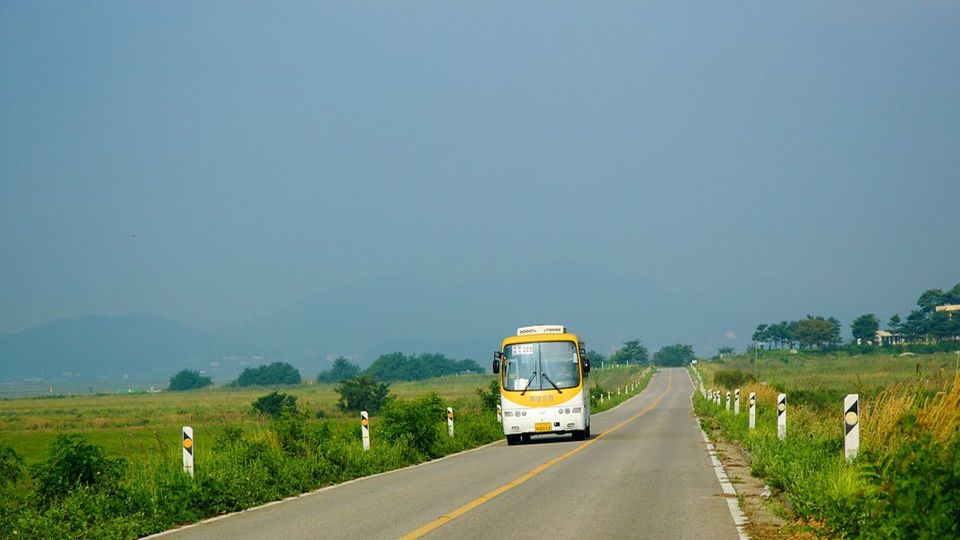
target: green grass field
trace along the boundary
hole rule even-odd
[[[50,441],[60,432],[84,434],[93,444],[104,447],[110,453],[134,459],[151,454],[160,446],[178,445],[182,425],[192,426],[200,445],[227,427],[262,428],[267,421],[252,412],[251,404],[255,399],[275,389],[265,387],[243,388],[215,387],[196,391],[145,394],[77,395],[66,397],[43,397],[0,400],[0,445],[11,445],[29,464],[42,458]],[[489,374],[443,377],[419,381],[392,383],[390,393],[401,398],[411,398],[435,392],[443,401],[451,403],[476,398],[476,388],[487,386],[495,376]],[[338,397],[334,384],[305,384],[276,389],[298,397],[298,406],[312,415],[321,410],[328,419],[350,423],[355,415],[345,415],[336,408]],[[588,383],[614,389],[630,380],[640,368],[614,368],[592,371]]]

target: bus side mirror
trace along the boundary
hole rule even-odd
[[[586,351],[584,348],[580,348],[579,351],[582,363],[582,370],[585,375],[589,373],[590,369],[590,365],[588,356]]]
[[[492,365],[492,371],[494,374],[498,374],[500,369],[500,362],[502,358],[502,351],[494,351],[494,359]]]

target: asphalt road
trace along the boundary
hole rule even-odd
[[[418,466],[356,481],[165,534],[163,538],[219,539],[378,538],[418,537],[431,538],[606,538],[735,539],[739,537],[691,410],[692,383],[683,369],[665,369],[655,375],[646,390],[617,408],[591,417],[593,438],[579,443],[562,437],[509,448],[504,442]]]

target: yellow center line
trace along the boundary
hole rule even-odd
[[[401,537],[401,540],[410,540],[419,538],[431,531],[482,505],[487,502],[534,477],[552,466],[581,451],[609,434],[613,433],[655,408],[664,397],[670,392],[672,385],[672,370],[668,374],[668,388],[661,394],[644,410],[606,430],[569,451],[549,460],[517,478],[487,493]]]

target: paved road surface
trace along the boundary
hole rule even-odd
[[[176,531],[163,537],[201,539],[398,538],[408,535],[429,538],[607,538],[734,539],[738,536],[718,480],[710,465],[700,430],[690,412],[691,381],[683,369],[665,369],[656,374],[645,391],[615,409],[592,417],[593,438],[583,443],[561,438],[508,448],[504,442],[420,466],[349,483],[291,500]]]

